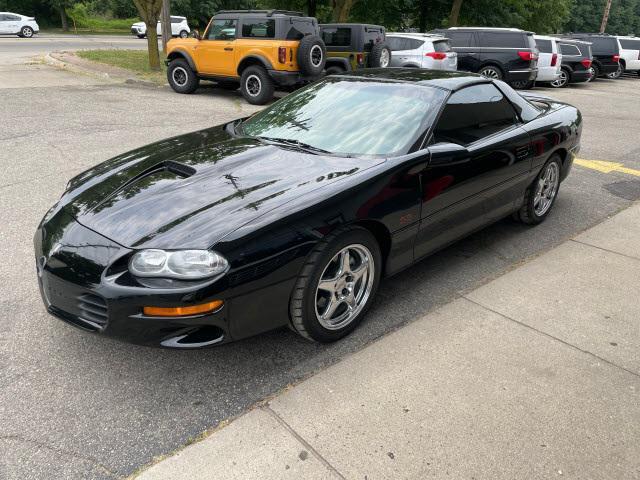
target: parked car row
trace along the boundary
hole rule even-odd
[[[176,37],[187,38],[191,31],[186,18],[181,16],[170,16],[172,37]],[[145,22],[137,22],[132,25],[131,29],[131,33],[139,38],[146,38],[147,28]],[[158,21],[156,31],[158,36],[162,35],[162,25],[160,21]]]
[[[35,20],[35,18],[10,12],[0,12],[0,35],[16,35],[25,38],[31,38],[35,34],[39,33],[39,26]]]

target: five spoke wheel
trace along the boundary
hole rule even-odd
[[[557,162],[550,162],[538,179],[534,201],[534,208],[536,215],[541,216],[547,213],[553,202],[557,193],[559,185],[559,168]]]

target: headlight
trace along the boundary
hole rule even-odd
[[[167,251],[156,249],[138,251],[131,259],[129,265],[130,273],[140,277],[153,277],[187,279],[201,279],[215,276],[225,272],[228,268],[228,263],[226,259],[215,252],[204,250]]]

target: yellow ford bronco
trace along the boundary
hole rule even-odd
[[[276,86],[287,88],[314,80],[323,74],[326,58],[326,48],[321,38],[317,19],[305,16],[301,13],[281,10],[226,10],[215,14],[201,37],[169,40],[167,47],[167,75],[170,86],[178,93],[192,93],[198,88],[200,79],[216,81],[222,88],[235,89],[239,86],[243,95],[249,103],[261,105],[271,101]]]

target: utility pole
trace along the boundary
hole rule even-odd
[[[610,11],[612,3],[612,0],[607,0],[600,28],[600,33],[604,33],[606,29],[607,24]]]
[[[172,29],[170,13],[170,0],[163,0],[163,4],[161,14],[161,28],[163,51],[166,55],[167,52],[167,43],[172,37]]]

